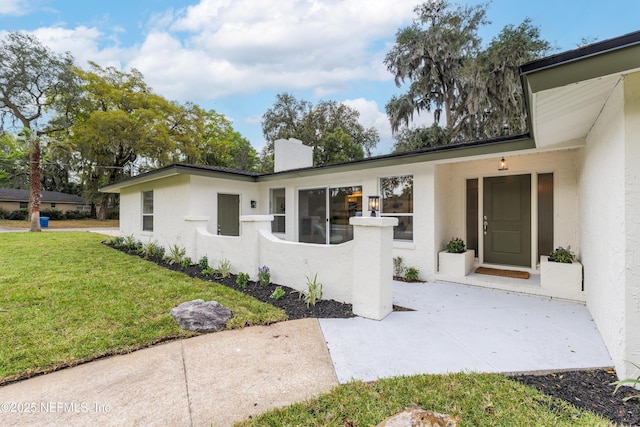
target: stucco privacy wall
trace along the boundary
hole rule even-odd
[[[626,335],[626,360],[640,364],[640,208],[640,72],[625,76],[625,175],[626,181],[625,190],[626,258],[625,263],[626,303],[625,307],[626,317],[625,331]],[[640,372],[627,362],[626,365],[627,371],[623,378],[638,378]]]
[[[343,172],[337,172],[331,168],[326,169],[326,174],[303,177],[295,177],[287,176],[282,178],[275,176],[263,180],[258,184],[260,196],[258,200],[259,211],[264,214],[268,212],[270,189],[285,188],[286,206],[286,233],[280,237],[287,241],[296,242],[298,227],[298,190],[331,187],[362,186],[363,200],[363,215],[370,215],[367,209],[368,195],[379,195],[379,178],[402,175],[413,175],[414,201],[414,214],[413,241],[393,241],[394,256],[402,256],[406,266],[412,266],[419,269],[421,278],[426,279],[431,278],[435,270],[436,254],[434,250],[434,217],[435,213],[434,200],[434,164],[415,163],[398,166],[376,168]]]
[[[624,345],[625,327],[625,236],[625,211],[624,128],[624,88],[621,82],[611,94],[594,127],[587,137],[583,161],[580,173],[580,205],[581,219],[582,261],[584,268],[584,285],[588,307],[601,333],[613,360],[619,377],[625,378],[624,358],[626,358]]]
[[[443,250],[451,237],[461,237],[466,240],[466,179],[479,178],[479,224],[481,224],[482,200],[482,179],[488,177],[527,174],[532,174],[532,231],[534,238],[532,242],[533,266],[539,262],[536,255],[537,215],[537,198],[536,175],[542,173],[554,173],[554,246],[570,246],[580,259],[581,249],[579,228],[578,197],[578,164],[581,158],[580,149],[559,151],[505,156],[508,163],[508,171],[498,171],[500,157],[460,162],[443,165],[439,165],[436,184],[437,192],[436,206],[442,219],[437,223],[443,228],[436,243],[437,250]],[[482,234],[480,236],[478,256],[482,257]]]

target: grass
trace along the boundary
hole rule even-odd
[[[544,395],[535,389],[518,383],[498,374],[471,374],[457,373],[445,375],[423,375],[383,379],[373,383],[353,382],[334,388],[331,392],[309,401],[270,411],[235,425],[243,426],[372,426],[412,404],[457,418],[459,426],[610,426],[610,421],[589,412],[579,410],[567,403]]]
[[[119,227],[119,220],[109,220],[101,221],[94,219],[83,219],[81,220],[49,220],[48,228],[56,229],[77,228],[94,228],[115,227]],[[31,226],[29,221],[13,220],[0,219],[0,227],[27,229]]]
[[[194,333],[181,330],[169,313],[170,309],[185,301],[196,299],[215,300],[230,308],[234,315],[227,325],[228,328],[240,328],[246,325],[272,323],[287,318],[284,312],[219,284],[198,280],[110,248],[100,243],[105,237],[93,233],[73,232],[52,233],[3,233],[0,237],[0,344],[0,384],[29,375],[79,363],[103,355],[127,352],[170,338],[190,336]]]

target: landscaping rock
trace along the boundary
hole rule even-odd
[[[425,411],[418,407],[409,407],[403,411],[390,417],[380,423],[375,427],[457,427],[457,421],[449,415],[437,413],[429,410]]]
[[[171,310],[170,313],[180,325],[183,329],[205,333],[212,332],[216,332],[224,329],[227,321],[231,318],[231,310],[215,301],[206,301],[199,299],[183,303]]]

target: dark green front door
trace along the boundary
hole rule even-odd
[[[218,194],[218,213],[218,235],[235,236],[239,236],[239,195],[229,194]]]
[[[484,247],[484,263],[531,267],[531,175],[516,175],[516,176],[494,177],[484,178],[484,204],[483,221]]]

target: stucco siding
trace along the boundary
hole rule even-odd
[[[640,225],[640,72],[625,77],[624,81],[625,89],[625,194],[626,254],[625,267],[626,300],[625,309],[626,314],[625,325],[626,343],[625,360],[640,364]],[[628,363],[625,363],[625,372],[620,373],[622,378],[637,378],[640,373]]]
[[[624,358],[625,300],[625,230],[624,217],[625,207],[624,136],[623,85],[618,85],[612,93],[587,139],[580,175],[580,201],[582,246],[581,256],[584,267],[584,284],[588,307],[603,337],[619,375],[623,369],[622,362]]]

